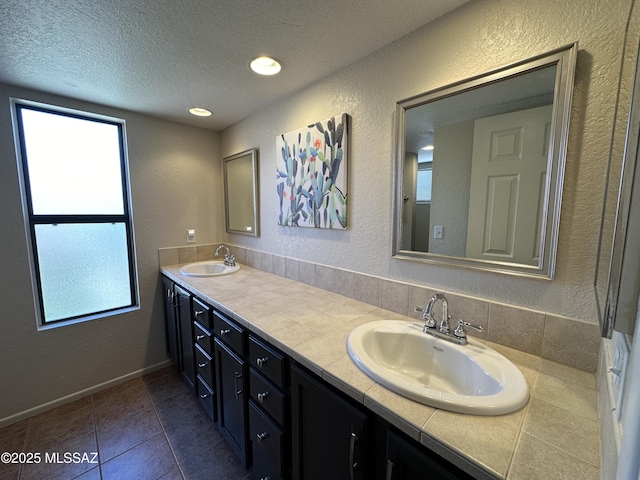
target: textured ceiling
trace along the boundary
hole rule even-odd
[[[0,82],[21,86],[217,130],[237,122],[263,106],[304,87],[395,40],[466,2],[466,0],[166,0],[0,0]],[[283,63],[283,71],[275,77],[260,77],[248,70],[248,61],[261,54],[273,55]],[[196,118],[186,112],[192,105],[213,109],[213,117]]]

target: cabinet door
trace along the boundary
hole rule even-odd
[[[218,425],[221,432],[226,438],[232,448],[247,468],[249,464],[249,454],[247,429],[248,425],[248,419],[247,400],[245,395],[246,389],[246,366],[244,360],[239,357],[216,337],[214,346],[218,405]]]
[[[195,371],[194,348],[193,323],[191,312],[191,295],[185,290],[174,284],[175,296],[177,307],[180,336],[181,357],[182,359],[181,369],[183,376],[193,389],[195,387]]]
[[[366,442],[368,415],[344,399],[312,376],[296,366],[291,366],[292,435],[293,455],[293,480],[363,480],[372,478],[368,471],[366,451]]]
[[[162,279],[163,294],[164,300],[165,323],[166,335],[166,345],[167,355],[172,362],[180,369],[179,338],[176,305],[174,301],[174,285],[171,280],[163,276]]]
[[[406,440],[390,429],[387,436],[387,455],[385,480],[422,480],[426,478],[430,480],[473,480],[468,475],[434,453],[420,447]]]

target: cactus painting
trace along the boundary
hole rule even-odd
[[[348,150],[347,113],[340,116],[317,122],[304,128],[280,135],[276,138],[277,184],[277,193],[279,200],[279,209],[278,224],[285,226],[339,229],[345,229],[347,225],[347,182]]]

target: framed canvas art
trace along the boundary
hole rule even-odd
[[[347,222],[347,192],[348,146],[347,115],[346,113],[276,137],[277,180],[276,185],[279,202],[278,224],[284,226],[346,230]]]

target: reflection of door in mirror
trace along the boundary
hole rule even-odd
[[[511,262],[530,265],[538,265],[541,233],[541,228],[546,190],[546,177],[552,105],[483,118],[475,121],[470,191],[467,245],[467,257],[471,258]]]
[[[403,181],[403,198],[402,221],[402,244],[401,248],[405,250],[414,250],[414,241],[415,237],[414,233],[416,198],[417,159],[418,156],[408,151],[405,156],[405,162],[404,171],[406,172]]]

